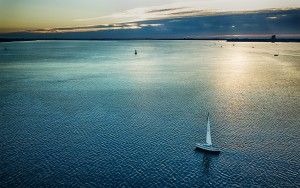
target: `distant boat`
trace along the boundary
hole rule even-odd
[[[208,112],[207,121],[207,126],[206,143],[204,144],[196,143],[196,149],[199,149],[206,152],[216,153],[220,153],[220,150],[212,145],[211,134],[210,125],[209,114]]]
[[[274,56],[279,56],[279,54],[274,54]]]

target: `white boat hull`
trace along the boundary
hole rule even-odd
[[[221,152],[218,148],[214,147],[211,145],[197,143],[196,145],[196,149],[199,149],[207,152],[216,153],[220,153]]]

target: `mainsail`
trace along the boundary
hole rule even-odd
[[[210,123],[209,119],[209,115],[208,113],[207,120],[207,130],[206,141],[207,145],[211,146],[212,144],[211,138]]]
[[[209,152],[216,153],[216,154],[221,152],[221,150],[216,147],[215,148],[212,144],[211,136],[210,123],[209,114],[208,112],[207,119],[207,126],[206,143],[204,144],[198,143],[196,144],[196,148],[206,152]]]

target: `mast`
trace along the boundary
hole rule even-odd
[[[212,145],[211,136],[210,125],[209,114],[208,112],[207,121],[207,130],[206,141],[207,145],[211,146]]]

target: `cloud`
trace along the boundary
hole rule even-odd
[[[231,0],[187,0],[187,1],[157,6],[135,8],[119,12],[97,17],[85,18],[80,18],[73,20],[77,22],[93,24],[98,23],[117,23],[134,22],[152,20],[170,19],[177,18],[192,16],[201,16],[222,15],[245,12],[258,12],[264,10],[285,10],[300,7],[300,3],[295,2],[291,2],[287,3],[280,0],[272,0],[272,3],[268,2],[271,0],[245,0],[241,1]]]
[[[85,39],[117,39],[166,38],[184,38],[189,37],[198,38],[213,37],[258,36],[268,36],[274,34],[278,36],[300,36],[300,25],[298,24],[300,17],[300,9],[291,9],[289,10],[272,10],[240,12],[229,12],[220,14],[202,15],[193,15],[195,12],[180,14],[190,14],[190,16],[186,16],[153,20],[148,20],[133,22],[118,23],[93,25],[74,27],[52,28],[32,30],[26,32],[3,35],[0,36],[5,37],[36,38]],[[169,12],[174,10],[164,10],[158,12]],[[185,9],[180,9],[175,11],[181,12]],[[273,19],[270,17],[277,17],[277,19]]]
[[[125,22],[133,22],[151,20],[158,20],[163,19],[178,18],[187,16],[198,15],[203,15],[203,16],[207,15],[218,14],[219,12],[220,11],[207,10],[203,10],[195,8],[187,7],[166,8],[162,8],[164,9],[160,8],[138,8],[127,10],[123,12],[113,14],[99,17],[89,18],[84,18],[76,19],[73,21],[80,22],[94,22],[96,21],[103,22],[106,20],[112,20],[112,22],[122,23]]]
[[[158,24],[152,23],[153,24],[134,23],[118,23],[114,24],[105,24],[88,26],[76,27],[55,28],[38,29],[32,30],[26,30],[26,32],[35,33],[58,33],[77,32],[92,32],[99,31],[114,30],[118,30],[137,29],[141,29],[144,27],[155,27],[162,26],[162,24]]]
[[[156,27],[161,26],[164,24],[140,24],[141,27]]]
[[[278,19],[278,17],[276,16],[269,16],[271,17],[267,17],[267,19]]]
[[[147,11],[147,13],[158,13],[167,12],[180,10],[185,8],[187,7],[180,7],[176,8],[171,8],[157,9]]]

